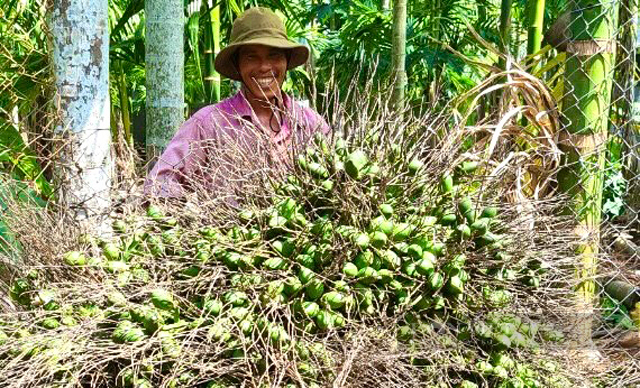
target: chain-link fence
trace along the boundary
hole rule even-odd
[[[640,236],[640,87],[638,47],[640,43],[638,28],[638,2],[634,0],[609,1],[575,1],[566,10],[563,22],[555,25],[563,38],[546,60],[547,65],[556,59],[557,65],[547,66],[542,76],[558,100],[558,112],[562,122],[557,141],[563,154],[562,167],[557,176],[558,193],[570,196],[566,211],[576,216],[576,232],[579,237],[575,284],[578,304],[587,302],[578,309],[589,317],[582,338],[599,350],[598,357],[616,361],[618,366],[628,365],[610,384],[614,386],[631,386],[637,383],[638,375],[628,371],[637,370],[634,357],[640,349],[640,303],[640,252],[637,247]],[[560,55],[566,55],[565,61],[557,61]]]

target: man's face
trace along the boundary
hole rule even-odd
[[[247,45],[240,48],[238,54],[238,68],[242,81],[246,88],[255,98],[264,99],[269,99],[280,96],[280,90],[285,78],[287,67],[287,58],[284,50],[276,48],[260,45]]]

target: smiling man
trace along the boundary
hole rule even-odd
[[[202,187],[202,183],[213,190],[233,179],[230,175],[247,174],[239,164],[252,160],[256,166],[267,164],[277,167],[286,163],[288,149],[295,144],[305,141],[315,132],[329,133],[329,126],[313,109],[302,107],[281,90],[288,70],[304,64],[309,56],[309,48],[288,40],[284,24],[272,10],[256,6],[248,10],[234,22],[229,45],[216,56],[215,67],[220,74],[242,83],[241,89],[236,95],[217,104],[204,107],[183,124],[157,162],[145,181],[145,194],[166,197],[181,197],[187,191]]]

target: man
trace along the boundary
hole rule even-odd
[[[149,174],[145,183],[145,193],[165,197],[181,197],[188,191],[204,188],[219,190],[221,185],[228,184],[231,174],[241,175],[248,173],[239,165],[251,161],[255,167],[267,163],[277,168],[287,162],[287,150],[297,143],[303,142],[317,130],[327,135],[329,128],[325,121],[312,109],[303,107],[295,102],[281,90],[287,70],[304,64],[308,59],[309,51],[308,47],[289,41],[283,23],[275,13],[266,8],[256,7],[248,10],[234,22],[229,45],[216,56],[215,68],[220,74],[242,83],[241,89],[236,95],[221,102],[201,109],[183,124]]]

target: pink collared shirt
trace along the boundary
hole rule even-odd
[[[273,132],[269,129],[262,129],[254,112],[241,90],[235,95],[216,104],[207,106],[199,110],[181,126],[145,180],[144,189],[146,195],[165,197],[182,197],[186,191],[203,182],[209,186],[218,185],[236,170],[247,167],[238,165],[252,159],[256,165],[268,163],[284,164],[287,156],[287,150],[294,144],[304,144],[312,134],[319,131],[327,136],[329,127],[323,118],[311,108],[301,106],[287,95],[283,94],[283,108],[279,115],[282,119],[279,131]]]

